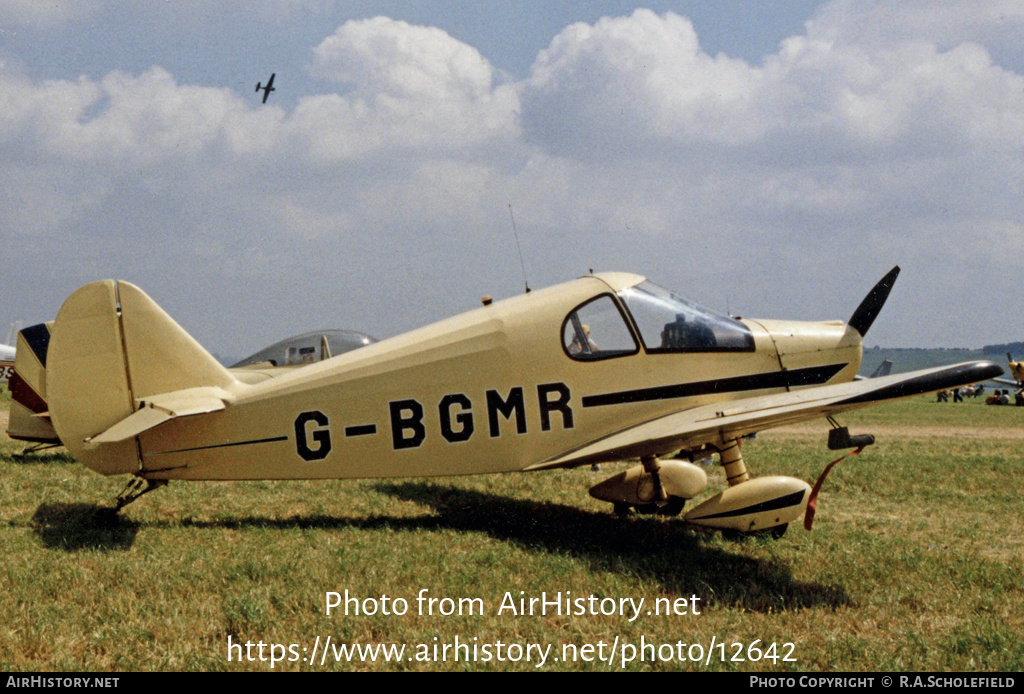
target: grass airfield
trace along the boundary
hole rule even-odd
[[[539,648],[550,647],[542,670],[845,671],[1024,671],[1024,510],[1019,483],[1024,461],[1024,407],[987,407],[978,402],[937,404],[932,397],[908,400],[841,417],[852,433],[875,433],[878,443],[835,467],[822,488],[813,532],[794,524],[780,541],[761,536],[736,540],[657,516],[615,517],[586,491],[627,464],[549,473],[421,480],[342,482],[173,483],[127,507],[116,521],[103,513],[126,481],[99,477],[58,451],[21,456],[22,446],[0,436],[0,669],[17,671],[258,670],[535,670],[540,665]],[[822,421],[763,433],[743,446],[752,475],[782,474],[813,481],[838,454],[826,449],[827,425]],[[640,615],[626,614],[497,614],[507,593],[514,599],[556,595],[617,601],[645,599]],[[334,658],[331,644],[398,644],[406,647],[402,660]],[[325,593],[347,591],[378,613],[346,616],[342,607],[325,614]],[[720,468],[714,466],[705,498],[725,487]],[[478,656],[472,661],[443,646],[457,640]],[[421,613],[416,598],[425,589],[433,614]],[[407,602],[406,615],[382,614],[387,594],[393,612]],[[680,614],[653,614],[657,599]]]

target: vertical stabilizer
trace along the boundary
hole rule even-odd
[[[122,281],[117,283],[125,350],[127,355],[128,378],[135,400],[141,400],[155,395],[191,388],[212,386],[226,388],[236,383],[234,377],[147,295],[135,285]]]
[[[62,442],[79,461],[101,474],[134,473],[140,468],[140,456],[136,439],[106,444],[99,448],[86,446],[85,442],[133,414],[143,400],[154,395],[202,386],[227,386],[237,383],[224,368],[143,292],[129,283],[107,280],[84,286],[66,300],[55,321],[48,352],[46,385],[53,424]]]
[[[61,444],[50,421],[46,387],[46,369],[48,346],[53,322],[28,327],[18,332],[14,373],[9,382],[11,397],[7,434],[10,438],[45,445]]]

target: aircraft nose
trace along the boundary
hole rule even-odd
[[[862,356],[862,336],[857,330],[840,321],[815,322],[779,321],[765,325],[774,340],[780,364],[785,371],[805,373],[817,384],[828,382],[843,382],[852,380],[859,370]]]

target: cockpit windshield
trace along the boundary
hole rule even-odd
[[[631,314],[648,352],[688,352],[755,351],[754,339],[749,329],[737,320],[721,315],[684,299],[650,282],[644,282],[633,287],[620,291],[618,295]]]

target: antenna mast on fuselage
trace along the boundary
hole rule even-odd
[[[530,293],[530,287],[529,287],[522,253],[511,203],[508,205],[515,238],[523,276],[526,293]]]

